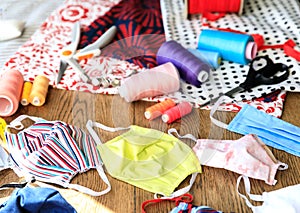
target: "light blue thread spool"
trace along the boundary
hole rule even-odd
[[[213,30],[208,30],[204,29],[201,33],[199,37],[198,45],[198,49],[200,49],[212,51],[219,52],[224,60],[226,60],[242,64],[248,64],[256,55],[257,51],[257,47],[254,41],[252,36],[243,34],[228,32]]]
[[[189,51],[198,58],[203,61],[207,61],[210,65],[216,69],[219,67],[222,59],[220,53],[212,51],[207,50],[197,49],[188,48],[188,52]]]

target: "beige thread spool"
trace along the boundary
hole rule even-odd
[[[39,75],[34,79],[31,92],[29,98],[30,103],[35,106],[41,106],[45,103],[47,92],[48,92],[49,80],[48,78],[42,75]]]
[[[23,86],[23,89],[20,103],[24,106],[27,106],[29,103],[29,98],[32,88],[32,83],[30,82],[25,82]]]

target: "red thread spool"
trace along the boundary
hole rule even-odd
[[[190,103],[186,102],[181,102],[181,103],[173,107],[165,112],[164,113],[162,116],[163,123],[164,122],[169,124],[176,120],[188,114],[192,111],[192,107]]]
[[[201,13],[201,14],[214,12],[223,13],[236,13],[241,14],[243,10],[244,2],[244,0],[185,0],[185,6],[188,14],[196,14]]]

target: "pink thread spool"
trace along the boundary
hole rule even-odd
[[[169,124],[176,120],[192,112],[192,107],[190,103],[186,102],[181,102],[181,103],[173,107],[165,112],[164,113],[162,116],[163,123],[164,122]]]
[[[121,84],[119,91],[120,96],[124,98],[128,102],[139,100],[143,98],[150,97],[167,94],[177,91],[180,87],[180,79],[179,74],[176,67],[171,63],[169,62],[153,68],[146,71],[141,72],[130,77],[124,80]]]
[[[21,95],[24,81],[23,76],[19,71],[15,70],[11,70],[6,72],[1,76],[0,83],[0,116],[4,117],[9,116],[13,114],[17,111],[18,108]]]

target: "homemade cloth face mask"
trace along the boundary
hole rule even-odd
[[[237,192],[242,198],[246,200],[246,204],[251,208],[254,213],[266,213],[270,212],[275,213],[280,213],[285,212],[292,213],[296,213],[300,212],[300,184],[289,186],[284,188],[269,192],[265,192],[261,195],[251,194],[250,191],[251,188],[249,179],[244,176],[240,176],[237,181]],[[256,201],[263,201],[263,204],[260,206],[256,206],[252,205],[246,196],[240,193],[238,189],[242,177],[244,182],[246,192],[250,199]]]
[[[90,133],[99,146],[97,146],[104,164],[110,175],[118,179],[148,191],[164,196],[177,197],[189,191],[196,178],[197,173],[201,173],[201,168],[197,158],[191,148],[176,138],[157,130],[153,129],[145,128],[133,125],[127,128],[111,128],[96,122],[88,121],[87,128]],[[105,143],[101,142],[93,127],[97,127],[107,131],[113,132],[121,130],[129,130]],[[174,192],[175,188],[188,176],[192,174],[189,185]]]
[[[300,128],[280,119],[270,115],[251,106],[247,104],[243,105],[242,109],[238,113],[230,123],[229,125],[226,124],[214,118],[213,115],[216,111],[218,107],[225,98],[226,97],[221,97],[215,104],[210,113],[210,117],[212,122],[216,125],[220,127],[228,130],[234,132],[244,135],[249,134],[255,134],[267,145],[277,149],[285,151],[296,156],[300,157]]]
[[[61,195],[57,190],[49,188],[45,188],[33,187],[35,188],[27,187],[23,187],[25,188],[15,190],[10,197],[8,201],[0,205],[0,212],[5,212],[22,213],[26,212],[35,213],[53,213],[57,212],[72,213],[76,213],[76,211]]]
[[[264,180],[267,184],[272,185],[276,184],[275,176],[278,169],[283,170],[288,168],[287,164],[282,163],[276,159],[266,145],[262,143],[256,135],[250,134],[243,137],[237,140],[223,140],[201,139],[196,139],[193,135],[189,134],[182,136],[178,134],[176,129],[171,129],[167,132],[170,134],[175,133],[181,138],[187,138],[197,142],[193,149],[202,165],[218,168],[223,168],[255,179]]]
[[[23,115],[17,118],[8,125],[5,133],[7,144],[12,160],[16,167],[14,168],[15,172],[29,178],[33,176],[38,181],[57,184],[64,187],[74,189],[93,196],[99,196],[105,194],[110,191],[111,187],[109,182],[103,170],[99,152],[97,151],[95,143],[91,137],[79,128],[60,121],[47,121],[40,118]],[[92,168],[97,170],[101,178],[107,184],[108,188],[100,192],[96,192],[86,187],[69,183],[76,174],[85,172]],[[35,122],[33,125],[25,129],[21,122],[24,118],[29,118]],[[21,131],[16,134],[12,134],[7,131],[10,127]]]

